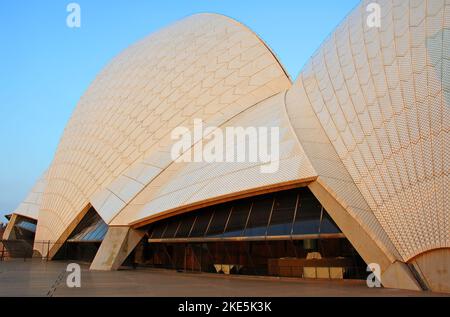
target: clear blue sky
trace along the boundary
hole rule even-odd
[[[0,221],[4,221],[1,215],[15,209],[42,173],[49,166],[65,126],[80,97],[101,69],[115,56],[139,39],[183,17],[200,12],[212,12],[224,14],[234,18],[250,27],[274,50],[292,77],[296,77],[305,63],[335,26],[358,4],[358,0],[279,0],[273,1],[253,0],[96,0],[0,0],[0,148]],[[71,29],[66,26],[66,5],[76,1],[81,7],[81,29]]]

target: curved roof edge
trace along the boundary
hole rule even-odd
[[[176,23],[186,18],[193,17],[199,15],[210,15],[225,18],[238,25],[244,28],[253,34],[268,50],[272,55],[279,65],[291,83],[292,85],[294,82],[292,78],[284,65],[279,57],[275,52],[262,38],[258,33],[246,24],[231,17],[227,15],[222,13],[208,12],[200,12],[194,14],[188,15],[181,19],[175,22]]]

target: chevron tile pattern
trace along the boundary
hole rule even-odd
[[[65,241],[73,224],[80,220],[83,211],[91,204],[109,225],[129,226],[181,208],[262,188],[303,181],[319,183],[351,216],[386,255],[390,264],[398,262],[414,262],[417,257],[431,250],[450,248],[449,154],[450,94],[450,0],[363,0],[336,29],[312,57],[293,85],[277,58],[257,36],[241,24],[220,15],[202,14],[187,18],[131,46],[102,71],[80,101],[64,133],[51,166],[15,213],[39,219],[36,240]],[[260,174],[259,164],[174,163],[170,154],[174,142],[170,136],[174,128],[181,126],[191,129],[195,118],[202,119],[206,126],[272,126],[281,128],[280,173],[269,175]],[[368,27],[366,6],[373,1],[381,5],[381,27]]]
[[[129,201],[170,164],[170,133],[177,126],[191,127],[193,118],[202,118],[205,123],[217,126],[257,103],[290,87],[290,80],[276,58],[258,37],[242,25],[226,17],[210,14],[202,14],[185,19],[153,35],[134,45],[114,60],[98,77],[80,101],[65,131],[48,174],[48,184],[45,191],[40,212],[36,240],[56,240],[61,238],[66,228],[91,201],[105,220],[110,221]]]
[[[401,256],[406,261],[428,250],[450,247],[449,169],[450,153],[449,141],[450,107],[449,91],[450,71],[450,1],[442,0],[378,1],[382,9],[381,28],[368,28],[366,21],[366,7],[371,1],[363,1],[325,42],[312,58],[299,78],[292,93],[301,95],[301,110],[290,107],[294,123],[302,113],[309,114],[309,125],[323,131],[326,137],[316,143],[311,134],[298,135],[303,140],[305,149],[310,148],[317,172],[334,192],[348,205],[352,206],[357,216],[387,245],[389,240]],[[308,128],[307,121],[298,124],[300,129]],[[330,164],[342,161],[338,168],[330,168]],[[381,226],[376,225],[375,219]]]
[[[219,162],[211,163],[179,163],[173,164],[146,186],[144,190],[112,221],[110,225],[128,225],[145,220],[147,218],[164,214],[171,210],[178,209],[201,202],[214,200],[235,193],[248,192],[285,183],[296,182],[300,180],[314,178],[316,174],[290,127],[290,123],[286,113],[284,101],[286,93],[282,92],[257,104],[229,121],[219,128],[223,131],[228,127],[260,127],[277,128],[280,132],[280,147],[279,170],[275,173],[262,174],[260,168],[263,162],[253,163],[248,162],[242,163],[238,162],[232,163]]]

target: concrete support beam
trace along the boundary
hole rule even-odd
[[[353,246],[367,264],[376,263],[380,265],[382,274],[381,277],[383,286],[390,288],[395,288],[420,291],[421,287],[415,279],[406,264],[395,260],[391,254],[387,254],[375,241],[373,237],[360,225],[356,219],[351,216],[348,212],[319,181],[315,181],[308,186],[312,192],[342,231]]]
[[[34,249],[41,253],[42,258],[54,259],[53,258],[64,244],[75,229],[82,220],[86,215],[92,206],[89,203],[73,220],[70,224],[69,223],[64,231],[56,241],[49,241],[49,248],[46,249],[44,245],[45,245],[46,239],[39,241],[35,241]]]
[[[118,270],[129,255],[143,238],[145,233],[128,227],[110,227],[100,247],[90,268],[91,270],[100,271],[111,271]]]
[[[3,234],[2,240],[12,240],[16,239],[14,228],[18,219],[18,215],[14,214],[11,217],[9,222]]]
[[[422,291],[421,287],[413,275],[406,263],[400,262],[395,262],[390,265],[387,269],[383,271],[382,276],[382,283],[384,287],[388,288],[392,288],[417,291]]]
[[[422,254],[409,261],[414,267],[426,285],[428,289],[434,292],[450,293],[450,248],[443,248],[430,251]]]

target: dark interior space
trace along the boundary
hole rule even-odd
[[[56,260],[74,260],[89,263],[93,261],[98,250],[108,230],[108,225],[103,220],[92,206],[77,226],[62,247],[58,251],[54,258]]]
[[[202,209],[155,223],[147,227],[147,236],[130,257],[131,261],[144,266],[193,272],[202,272],[226,274],[261,275],[316,278],[357,279],[365,276],[365,263],[312,193],[306,188],[296,189],[249,198]]]

